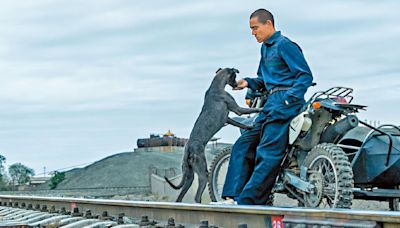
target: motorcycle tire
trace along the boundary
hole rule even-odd
[[[229,162],[232,147],[231,149],[230,145],[229,147],[224,148],[220,153],[215,156],[211,163],[209,170],[209,176],[208,187],[210,198],[213,202],[216,202],[221,200],[222,188],[221,183],[223,186],[224,179],[222,176],[222,174],[225,178],[226,173],[221,173],[221,168],[225,165],[226,165],[226,169]]]
[[[330,143],[323,143],[315,146],[308,154],[302,165],[308,168],[308,181],[316,186],[316,190],[313,194],[304,193],[305,207],[341,208],[351,208],[353,197],[352,187],[353,189],[354,183],[353,174],[351,165],[344,151],[337,145]],[[325,200],[326,205],[323,204]]]
[[[222,200],[221,198],[222,190],[222,186],[225,179],[226,173],[221,171],[226,164],[226,169],[229,162],[232,147],[225,147],[220,153],[215,156],[211,163],[209,170],[209,174],[208,187],[210,198],[212,202],[216,202]],[[267,206],[273,206],[274,196],[275,195],[271,194],[270,195],[266,203]]]

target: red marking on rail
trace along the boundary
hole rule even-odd
[[[284,216],[272,216],[271,219],[272,228],[284,228],[283,221]]]

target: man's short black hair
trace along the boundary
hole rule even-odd
[[[265,24],[269,19],[272,23],[274,27],[274,18],[272,14],[272,13],[265,9],[258,9],[251,14],[250,19],[257,17],[259,21],[263,24]]]

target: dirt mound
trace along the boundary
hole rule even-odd
[[[150,185],[149,181],[150,181],[149,175],[150,169],[158,169],[162,170],[167,169],[171,169],[175,170],[177,175],[181,173],[181,163],[183,152],[183,148],[179,148],[176,152],[149,152],[139,149],[134,152],[125,152],[112,155],[96,162],[83,168],[78,168],[65,172],[65,180],[58,184],[57,189],[71,189],[94,188],[107,188],[130,187],[145,187]],[[218,146],[208,145],[206,149],[206,153],[209,163],[216,153],[221,149],[231,144],[218,143]],[[38,186],[38,189],[49,189],[48,183]]]

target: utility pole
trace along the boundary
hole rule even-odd
[[[44,165],[43,170],[44,170],[43,172],[44,178],[46,175],[46,167]]]

